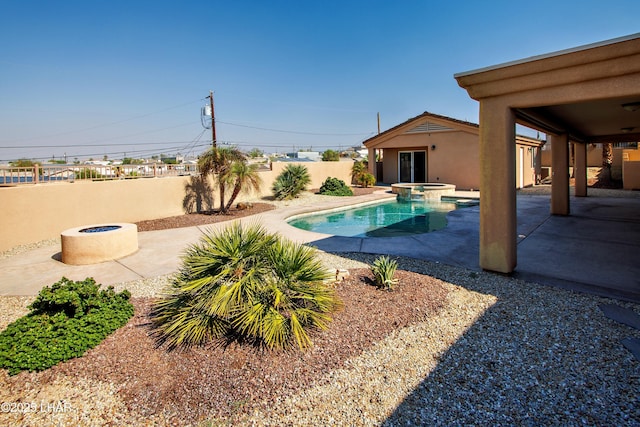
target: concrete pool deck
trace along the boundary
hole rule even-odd
[[[636,257],[640,250],[640,198],[571,198],[571,215],[564,217],[549,215],[549,196],[530,196],[518,195],[517,199],[518,215],[518,263],[514,278],[617,298],[640,302],[640,265]],[[309,244],[327,252],[360,252],[404,256],[437,262],[478,271],[479,205],[450,212],[446,229],[420,235],[389,238],[359,238],[324,235],[298,229],[287,224],[285,219],[290,216],[395,197],[383,190],[370,195],[312,203],[302,206],[284,207],[240,220],[244,223],[259,223],[267,228],[297,242]],[[91,265],[75,266],[63,264],[60,260],[60,245],[38,248],[0,260],[0,295],[35,295],[44,286],[53,284],[63,276],[77,281],[91,276],[104,285],[170,274],[178,270],[181,256],[186,246],[195,242],[209,229],[218,229],[227,223],[139,233],[139,251],[121,259]],[[479,197],[478,192],[455,192],[458,197]]]

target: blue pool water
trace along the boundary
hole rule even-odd
[[[290,225],[304,230],[327,234],[350,237],[392,237],[420,234],[443,229],[447,224],[446,215],[457,208],[455,202],[423,201],[400,202],[393,200],[387,202],[347,209],[336,212],[305,216],[289,221]]]

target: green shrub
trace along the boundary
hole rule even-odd
[[[340,157],[340,153],[339,152],[334,150],[328,149],[329,150],[325,150],[322,154],[322,160],[325,161],[339,161]]]
[[[7,369],[11,376],[24,370],[33,371],[40,371],[72,358],[82,356],[85,351],[96,346],[110,334],[125,324],[133,316],[134,310],[130,302],[130,293],[126,290],[116,294],[112,286],[102,291],[92,278],[74,282],[64,277],[50,287],[43,288],[30,306],[30,313],[10,324],[0,335],[0,367]]]
[[[351,177],[352,175],[353,182],[357,182],[358,177],[362,174],[368,172],[368,162],[362,161],[354,161],[353,165],[352,166]]]
[[[359,175],[357,179],[357,183],[363,187],[368,187],[376,184],[376,179],[372,174],[368,173],[364,173],[360,175]]]
[[[327,195],[342,196],[352,196],[353,192],[350,187],[347,186],[345,182],[337,178],[328,177],[324,182],[320,188],[319,194]]]
[[[368,172],[368,161],[355,161],[353,165],[351,174],[353,182],[363,187],[368,187],[376,184],[376,177]]]
[[[238,222],[220,231],[205,235],[200,242],[188,248],[179,273],[165,298],[155,303],[151,316],[156,328],[156,336],[160,344],[167,344],[169,348],[204,344],[210,341],[222,343],[234,341],[245,342],[273,349],[285,349],[297,345],[301,350],[312,345],[307,329],[325,329],[330,319],[330,313],[341,306],[332,288],[323,282],[332,276],[316,258],[315,250],[268,233],[260,226],[243,226]]]
[[[75,171],[75,178],[78,179],[102,179],[106,178],[106,176],[99,173],[94,169],[87,168],[83,168],[83,169]]]
[[[390,290],[399,282],[394,277],[397,267],[397,261],[391,259],[387,256],[381,256],[375,260],[371,268],[372,274],[373,272],[375,282],[378,287],[388,290]]]
[[[305,166],[292,164],[293,165],[288,165],[276,179],[273,184],[272,189],[274,196],[277,200],[283,200],[295,198],[303,191],[305,191],[311,180],[308,170]]]

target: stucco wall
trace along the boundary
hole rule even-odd
[[[533,159],[535,156],[535,149],[529,146],[517,144],[516,147],[516,175],[515,184],[516,188],[527,187],[535,184],[535,169],[533,166]],[[520,154],[522,151],[522,166],[520,163]]]
[[[217,205],[217,200],[204,188],[213,186],[210,180],[204,186],[195,184],[191,177],[178,177],[148,178],[127,180],[63,183],[52,183],[0,188],[0,202],[3,217],[0,223],[0,252],[15,246],[57,237],[66,229],[91,224],[111,222],[134,222],[183,214],[185,210],[185,202],[189,200],[195,201],[197,195],[204,199],[208,198]],[[328,176],[335,177],[350,183],[351,161],[335,162],[310,162],[300,163],[307,167],[312,179],[309,189],[317,189]],[[240,195],[237,201],[271,195],[271,187],[275,179],[289,163],[272,163],[272,170],[260,172],[263,183],[261,194]]]
[[[623,186],[624,189],[633,190],[640,190],[640,149],[624,149],[621,157],[623,160],[622,164]]]
[[[587,144],[587,167],[602,167],[602,144]],[[551,167],[551,149],[542,150],[542,156],[541,163],[543,167]],[[621,166],[621,155],[622,149],[618,148],[613,148],[613,167]],[[570,156],[570,166],[573,166]]]

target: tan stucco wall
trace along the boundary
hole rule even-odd
[[[67,229],[89,224],[121,222],[133,222],[184,214],[183,204],[186,194],[186,187],[191,181],[190,177],[145,178],[140,179],[86,182],[39,184],[0,188],[0,202],[3,218],[0,224],[0,252],[18,245],[59,237],[61,232]],[[309,162],[301,163],[308,169],[312,179],[309,189],[317,189],[328,176],[335,177],[350,183],[351,161],[339,162]],[[237,202],[256,197],[270,195],[273,182],[277,176],[289,163],[273,163],[273,170],[260,173],[263,183],[261,194],[240,195]]]
[[[625,149],[622,153],[622,164],[623,186],[624,189],[633,190],[640,190],[640,149]]]
[[[587,144],[587,167],[602,167],[602,144]],[[543,167],[551,167],[551,150],[543,150],[541,163]],[[613,162],[613,167],[621,166],[621,149],[615,147],[613,150],[614,157]],[[573,165],[570,158],[570,166]]]
[[[602,168],[602,146],[599,144],[587,144],[587,168]],[[622,162],[623,156],[623,148],[613,148],[613,157],[611,169],[611,175],[614,180],[623,180]],[[542,167],[548,167],[551,172],[551,150],[542,150]],[[569,162],[570,166],[574,166],[570,158]]]
[[[527,187],[535,184],[535,167],[533,167],[533,159],[535,156],[535,148],[529,147],[531,146],[516,144],[516,177],[515,184],[516,188]],[[523,160],[522,163],[522,172],[521,172],[520,155],[522,149]],[[522,173],[522,184],[520,181],[521,174]]]

